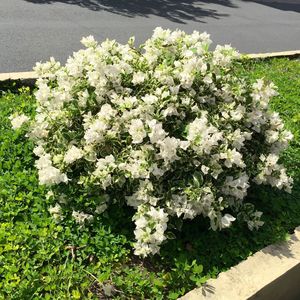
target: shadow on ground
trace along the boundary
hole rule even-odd
[[[300,13],[300,1],[297,3],[294,1],[289,2],[288,0],[278,0],[274,1],[266,0],[244,0],[242,1],[249,2],[253,2],[264,5],[269,6],[273,8],[285,11],[293,11],[299,13]]]
[[[208,7],[208,4],[216,4],[229,7],[237,7],[229,0],[206,0],[202,1],[196,0],[134,0],[130,1],[126,0],[25,0],[25,1],[36,4],[49,4],[60,3],[72,5],[76,5],[80,7],[95,11],[104,11],[132,18],[138,16],[148,17],[151,15],[155,15],[177,23],[185,23],[185,20],[200,22],[204,23],[203,18],[208,17],[217,19],[229,16],[229,15]]]
[[[72,5],[76,5],[80,7],[95,11],[104,11],[131,18],[138,16],[148,17],[151,15],[155,15],[177,23],[185,23],[186,20],[205,23],[204,18],[208,17],[218,19],[230,16],[229,14],[222,13],[222,8],[218,9],[208,7],[212,4],[234,8],[238,8],[237,1],[227,0],[146,0],[134,0],[130,1],[126,0],[25,0],[25,1],[36,4],[52,4],[59,3]],[[273,8],[285,11],[289,11],[300,12],[300,0],[298,4],[294,1],[276,0],[277,1],[263,0],[242,0],[245,2],[254,2],[263,5],[269,6]]]

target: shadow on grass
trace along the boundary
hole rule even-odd
[[[292,194],[288,194],[282,191],[277,191],[266,186],[254,186],[249,192],[249,196],[245,201],[253,203],[257,209],[263,211],[263,220],[266,224],[258,230],[250,231],[245,223],[240,223],[236,222],[231,228],[216,232],[208,229],[209,225],[208,220],[200,217],[190,221],[185,220],[181,231],[173,230],[175,238],[167,241],[161,248],[160,256],[156,256],[144,259],[140,259],[132,254],[128,266],[142,268],[154,273],[163,272],[168,272],[172,274],[172,289],[179,289],[184,285],[188,290],[195,287],[195,283],[189,279],[190,275],[184,278],[176,274],[188,273],[185,268],[192,265],[194,260],[199,265],[203,265],[203,272],[201,276],[215,277],[221,272],[226,270],[240,262],[256,252],[269,245],[280,242],[285,241],[288,233],[293,233],[295,228],[300,225],[300,181],[296,180]],[[133,240],[133,223],[129,229],[131,212],[128,209],[126,217],[118,218],[120,223],[109,224],[114,232],[122,233],[127,236],[128,240]],[[266,250],[268,254],[283,257],[291,257],[292,255],[289,250],[280,251],[280,246],[273,248],[277,251],[270,251]],[[203,294],[214,293],[210,286],[203,284],[202,289]]]
[[[18,94],[19,93],[19,89],[23,87],[24,85],[24,81],[19,80],[15,80],[7,79],[9,80],[1,81],[0,84],[0,97],[3,92],[7,92],[9,91],[13,93]],[[31,89],[32,90],[34,86],[34,83],[31,84],[31,82],[25,82],[26,86],[29,86]]]

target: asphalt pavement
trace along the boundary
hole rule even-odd
[[[124,43],[133,34],[136,38],[136,44],[140,44],[150,36],[154,28],[158,26],[173,29],[179,28],[188,32],[195,30],[209,32],[215,44],[230,44],[243,53],[251,53],[296,50],[300,49],[300,0],[210,0],[68,0],[0,0],[0,72],[30,71],[37,61],[45,61],[52,56],[64,63],[69,55],[81,48],[80,38],[92,34],[99,41],[109,38]]]

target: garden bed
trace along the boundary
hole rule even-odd
[[[279,96],[273,99],[271,105],[281,115],[287,127],[294,135],[294,139],[282,157],[282,161],[294,179],[294,186],[291,194],[261,186],[250,189],[247,201],[254,203],[257,208],[264,213],[263,218],[265,225],[258,231],[249,231],[245,224],[235,222],[233,226],[220,232],[207,231],[208,222],[200,217],[184,223],[181,232],[174,230],[174,239],[161,247],[161,255],[141,260],[132,254],[133,232],[131,221],[133,211],[129,208],[121,212],[111,207],[104,215],[98,227],[75,228],[71,222],[58,226],[52,219],[48,211],[49,205],[44,188],[39,185],[32,152],[33,145],[21,131],[13,131],[8,117],[14,112],[16,107],[27,115],[34,114],[35,102],[29,87],[19,88],[11,84],[0,86],[5,91],[0,99],[0,292],[0,299],[106,299],[111,295],[115,299],[175,299],[234,265],[265,246],[282,240],[300,224],[300,128],[300,62],[296,60],[280,59],[265,60],[245,62],[237,72],[254,80],[261,77],[271,80],[278,86]]]

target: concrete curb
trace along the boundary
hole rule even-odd
[[[36,79],[39,77],[34,73],[36,72],[13,72],[11,73],[0,73],[0,81],[11,80],[23,80]]]
[[[267,299],[277,300],[284,299],[300,299],[300,227],[298,227],[293,235],[291,235],[288,241],[268,246],[260,251],[249,257],[244,261],[227,271],[220,273],[217,279],[209,279],[206,284],[200,288],[195,289],[179,299],[184,300],[202,300],[206,299],[221,300],[235,300],[254,299],[258,300]]]
[[[293,57],[300,56],[300,50],[294,50],[290,51],[277,52],[267,53],[247,54],[243,56],[250,59],[264,59],[276,57]],[[13,72],[11,73],[0,73],[0,81],[11,80],[31,81],[35,80],[39,77],[34,73],[36,72]]]
[[[20,84],[23,85],[28,86],[33,88],[38,77],[35,73],[36,72],[16,72],[12,73],[4,73],[0,74],[0,84],[2,80],[3,81],[20,81]],[[1,91],[1,87],[0,85],[0,89]]]
[[[276,52],[269,53],[265,53],[249,54],[245,56],[249,58],[251,59],[254,59],[259,58],[264,59],[278,57],[293,57],[300,56],[300,50],[294,50],[290,51]]]

